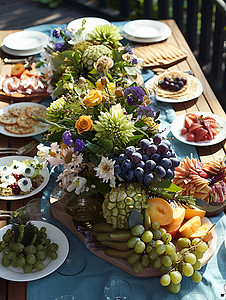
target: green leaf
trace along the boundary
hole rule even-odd
[[[170,192],[178,192],[182,190],[183,190],[183,189],[174,184],[170,181],[166,179],[161,179],[163,180],[155,180],[150,184],[149,188],[153,188],[152,187],[156,188],[160,188]]]
[[[99,192],[104,195],[105,194],[106,194],[110,191],[110,187],[108,183],[103,183],[102,180],[101,182],[99,178],[95,177],[93,177],[93,183],[97,188],[98,192]]]
[[[97,145],[93,143],[87,143],[86,147],[92,152],[97,154],[98,155],[99,154],[100,156],[102,151],[101,147],[100,147]]]
[[[62,131],[56,132],[54,133],[49,136],[48,139],[49,142],[59,142],[57,143],[61,142],[62,138],[62,135],[65,130],[60,130]]]
[[[215,212],[221,209],[226,205],[224,201],[221,205],[211,205],[209,204],[205,201],[201,199],[196,198],[195,202],[195,207],[200,208],[198,209],[205,210],[207,212]]]
[[[63,86],[59,85],[61,86],[59,86],[55,89],[53,94],[57,97],[63,94],[64,92]]]
[[[98,142],[100,145],[102,150],[103,149],[106,153],[110,153],[113,148],[114,145],[112,140],[106,139],[107,140],[99,139]]]
[[[130,230],[136,225],[143,225],[143,219],[142,215],[137,209],[133,209],[130,214],[128,222],[129,224]]]
[[[100,162],[100,158],[95,155],[94,153],[90,152],[89,155],[89,159],[91,163],[95,166],[98,166]]]
[[[53,0],[40,0],[40,3],[46,4],[52,1]]]

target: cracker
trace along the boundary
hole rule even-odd
[[[28,128],[33,126],[37,124],[38,122],[38,121],[34,119],[29,117],[26,113],[24,113],[20,114],[17,118],[17,123],[19,126]]]
[[[16,124],[16,121],[17,117],[9,113],[5,113],[1,115],[0,118],[0,123],[3,124]]]
[[[28,109],[24,106],[15,106],[17,107],[9,108],[8,112],[14,115],[14,116],[18,116],[22,113],[26,112],[26,109]]]
[[[32,116],[41,118],[45,118],[46,112],[46,108],[37,106],[31,106],[33,107],[28,107],[26,110],[27,115],[31,118],[32,118]]]
[[[34,128],[30,127],[28,128],[27,126],[27,128],[19,126],[18,124],[13,124],[11,125],[4,125],[5,130],[11,133],[20,135],[21,134],[26,134],[34,132]]]

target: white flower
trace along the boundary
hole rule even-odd
[[[107,182],[110,181],[110,183],[114,185],[115,178],[114,173],[114,163],[116,162],[111,159],[110,160],[106,157],[103,157],[103,155],[100,163],[97,167],[93,169],[97,172],[96,175],[98,178],[103,179],[103,182]]]
[[[72,181],[72,182],[67,188],[68,192],[73,192],[71,191],[75,190],[75,193],[78,195],[84,191],[86,187],[86,183],[87,181],[84,177],[76,176]]]
[[[39,144],[37,147],[38,151],[37,152],[37,156],[43,159],[47,159],[47,158],[49,155],[50,147],[46,146],[43,145],[45,144]]]

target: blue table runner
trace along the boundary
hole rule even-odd
[[[52,300],[60,295],[69,294],[73,294],[78,296],[83,300],[100,300],[104,299],[104,287],[108,280],[115,278],[119,278],[127,280],[130,284],[132,290],[130,300],[153,300],[157,299],[176,300],[183,300],[189,292],[192,299],[203,300],[205,294],[208,300],[223,299],[220,295],[224,293],[224,285],[226,282],[226,272],[225,263],[226,257],[225,240],[226,216],[222,213],[216,217],[210,219],[212,223],[217,222],[215,229],[217,233],[218,239],[217,248],[212,258],[201,270],[204,279],[198,284],[194,283],[190,278],[183,278],[181,291],[177,295],[171,294],[164,288],[160,286],[159,278],[141,278],[127,274],[116,267],[89,252],[89,250],[66,228],[60,223],[52,217],[51,222],[65,233],[69,241],[70,247],[70,252],[77,252],[85,256],[87,261],[87,266],[83,272],[74,276],[65,276],[61,275],[56,271],[49,275],[41,279],[33,281],[27,283],[27,300]],[[175,113],[170,103],[157,102],[153,98],[153,106],[156,111],[160,110],[161,129],[165,130],[164,134],[171,140],[172,146],[180,160],[192,154],[194,158],[198,157],[195,147],[187,145],[173,138],[172,134],[170,131],[170,125],[175,117]],[[53,29],[57,27],[65,28],[67,24],[46,24],[25,29],[27,30],[35,30],[43,32],[50,36]],[[49,199],[53,190],[56,185],[55,180],[57,175],[52,168],[49,185],[43,190],[43,198]],[[145,82],[153,76],[152,70],[146,70],[141,73]],[[115,22],[114,24],[121,27],[126,23],[124,22]],[[200,297],[194,298],[192,293],[200,293]],[[49,102],[45,100],[42,103],[48,106]],[[129,41],[124,40],[123,43],[128,45]]]

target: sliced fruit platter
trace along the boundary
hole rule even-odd
[[[205,112],[194,112],[190,113],[186,113],[175,118],[171,125],[171,130],[173,134],[176,138],[182,142],[192,145],[197,146],[207,146],[216,144],[222,141],[226,138],[226,130],[225,132],[226,125],[226,121],[221,117],[211,113]]]
[[[138,205],[139,201],[135,200],[133,209],[128,201],[131,194],[134,200],[139,198],[139,192],[135,192],[137,186],[133,184],[129,184],[126,191],[117,191],[118,206],[125,204],[125,211],[130,210],[130,217],[125,228],[120,229],[111,224],[104,221],[104,218],[100,219],[91,229],[84,228],[82,224],[78,225],[68,213],[67,201],[69,196],[64,194],[62,198],[58,199],[53,195],[51,199],[51,207],[54,217],[72,231],[86,246],[91,252],[130,274],[141,277],[161,277],[160,283],[164,286],[168,281],[175,282],[182,278],[182,272],[186,277],[191,277],[196,282],[201,281],[201,276],[198,271],[212,256],[216,248],[217,238],[214,228],[209,219],[205,217],[205,211],[200,209],[186,208],[179,204],[175,204],[175,201],[169,202],[159,196],[146,199],[147,200],[145,208],[139,211],[134,207]],[[162,274],[167,272],[171,279],[166,276],[162,277]],[[120,215],[111,218],[120,220]],[[57,195],[58,186],[53,194]],[[186,266],[180,272],[182,264]],[[164,191],[164,194],[169,196],[171,194]],[[124,199],[122,199],[122,193],[124,193]],[[168,289],[171,290],[172,283]],[[108,203],[113,205],[113,201]],[[154,193],[158,193],[156,189]]]

